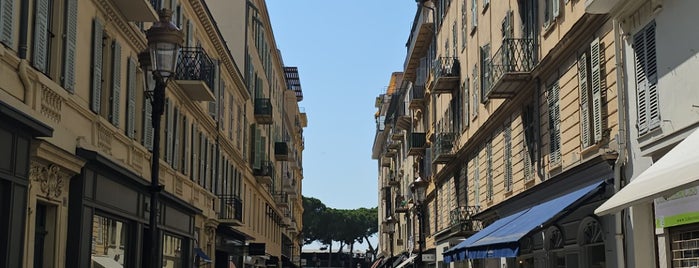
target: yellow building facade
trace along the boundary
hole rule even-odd
[[[220,30],[225,26],[217,22],[204,1],[155,0],[151,1],[1,0],[2,44],[0,48],[0,91],[2,147],[3,151],[0,194],[2,215],[8,215],[0,224],[0,267],[142,267],[149,257],[150,168],[152,145],[151,106],[147,93],[153,89],[139,63],[139,54],[148,47],[145,32],[158,18],[157,9],[172,10],[171,22],[183,31],[185,39],[177,64],[177,73],[167,82],[165,109],[162,119],[160,172],[159,181],[163,188],[158,204],[161,256],[155,256],[164,267],[188,267],[207,264],[214,267],[283,265],[292,267],[300,254],[302,156],[306,115],[298,106],[302,94],[297,68],[283,65],[270,29],[265,37],[269,41],[263,56],[253,52],[246,61],[237,61],[233,55],[244,55],[246,51],[230,51]],[[242,35],[253,51],[257,45],[250,22],[248,36]],[[259,16],[271,30],[268,15],[263,8]],[[243,66],[252,66],[254,78],[249,78]],[[265,6],[263,1],[249,5]]]

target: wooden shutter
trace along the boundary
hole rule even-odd
[[[599,39],[598,37],[591,44],[590,54],[591,72],[591,84],[592,106],[592,115],[594,130],[594,141],[598,142],[602,140],[603,131],[602,127],[602,101],[601,92],[602,88],[601,83],[601,49]]]
[[[472,18],[472,29],[476,27],[477,27],[478,18],[477,1],[478,0],[472,0],[471,12]]]
[[[127,79],[127,114],[126,131],[126,135],[130,138],[134,138],[135,136],[136,99],[136,79],[137,81],[136,72],[136,64],[133,58],[129,57],[128,62],[127,71],[128,75]]]
[[[469,102],[470,104],[469,96],[470,98],[469,89],[469,81],[467,77],[464,82],[462,84],[463,94],[462,99],[463,97],[464,109],[464,127],[468,127],[470,122],[470,113],[469,106],[470,108]]]
[[[194,31],[193,24],[191,20],[188,20],[186,26],[186,46],[188,47],[192,47],[194,42],[193,43],[194,35]]]
[[[49,35],[48,30],[49,8],[49,0],[36,0],[35,14],[34,19],[34,29],[33,64],[36,69],[44,73],[48,71],[47,61],[46,61],[48,53],[48,39]],[[13,2],[13,0],[3,0],[4,3]]]
[[[214,82],[213,84],[214,88],[212,89],[215,97],[215,100],[208,103],[208,110],[209,114],[215,121],[219,120],[218,115],[218,102],[221,101],[219,97],[219,89],[220,91],[219,84],[219,66],[217,61],[215,61],[214,66]]]
[[[152,105],[149,99],[144,98],[143,121],[143,144],[148,150],[152,151],[153,147],[153,140],[154,130],[152,124]]]
[[[511,137],[512,133],[511,132],[511,128],[508,121],[508,125],[505,126],[504,133],[504,166],[505,170],[504,174],[505,178],[505,191],[512,191],[512,158]]]
[[[588,83],[587,60],[587,55],[583,53],[580,57],[578,61],[578,70],[580,102],[580,110],[581,137],[582,147],[585,148],[589,147],[591,145],[590,120],[590,107]]]
[[[560,13],[560,0],[551,0],[552,2],[552,19],[558,17]]]
[[[559,99],[559,86],[557,82],[550,88],[548,97],[549,115],[549,129],[550,145],[549,143],[550,150],[549,159],[551,164],[555,164],[560,163],[561,158],[560,145],[560,122]]]
[[[173,139],[174,141],[172,145],[172,167],[177,171],[179,167],[180,155],[180,127],[181,129],[180,122],[180,115],[178,107],[174,107],[173,118],[173,122],[172,120],[173,125],[172,129],[174,138]]]
[[[195,119],[192,123],[190,142],[191,158],[189,166],[190,168],[189,173],[190,171],[190,177],[192,181],[198,180],[198,157],[199,150],[198,137],[198,127]]]
[[[13,47],[13,41],[14,17],[13,19],[14,11],[13,0],[0,0],[0,42],[5,43],[9,47]]]
[[[474,162],[474,194],[476,205],[479,205],[480,201],[480,183],[479,168],[480,170],[479,163],[479,154],[480,153],[476,152],[473,160]]]
[[[182,134],[182,149],[183,153],[181,159],[181,172],[184,174],[188,174],[189,170],[189,161],[188,161],[190,153],[188,134],[190,128],[187,117],[183,115]]]
[[[645,134],[649,129],[648,120],[648,100],[647,98],[649,86],[646,73],[647,63],[645,44],[644,31],[641,31],[634,36],[635,65],[636,73],[636,85],[637,93],[636,97],[637,101],[637,113],[638,119],[637,126],[639,134]]]
[[[114,126],[119,127],[120,113],[120,101],[121,79],[121,49],[120,45],[117,41],[113,41],[112,48],[112,80],[111,105],[111,110],[110,117],[111,121]]]
[[[532,164],[531,155],[529,150],[529,146],[526,141],[526,139],[523,139],[522,144],[522,150],[524,166],[523,168],[524,172],[525,181],[529,181],[532,177],[532,170],[531,168]]]
[[[92,52],[92,79],[91,84],[91,110],[96,113],[100,114],[101,104],[102,78],[102,50],[103,28],[102,22],[96,17],[93,21],[93,29]]]
[[[655,35],[655,23],[653,22],[644,28],[645,35],[645,43],[647,72],[646,73],[648,84],[648,90],[647,94],[648,98],[648,107],[649,131],[660,126],[659,95],[658,97],[657,86],[658,81],[656,52]]]
[[[198,180],[201,186],[203,186],[203,182],[205,178],[204,158],[205,156],[206,150],[204,141],[205,137],[203,133],[199,133],[199,155],[198,159],[199,167],[199,173],[198,171],[199,176]]]
[[[254,155],[253,168],[259,169],[261,166],[261,142],[260,131],[255,125],[252,126],[254,134],[253,136],[254,144]]]
[[[165,103],[165,112],[166,122],[165,132],[166,140],[164,148],[165,148],[165,161],[171,165],[172,163],[173,151],[172,153],[173,135],[173,125],[172,106],[174,106],[170,100],[166,98]]]
[[[66,32],[64,38],[65,38],[63,72],[63,87],[70,92],[74,92],[75,88],[75,72],[76,50],[77,28],[77,0],[67,0],[66,13]]]

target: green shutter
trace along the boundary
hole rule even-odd
[[[63,87],[70,92],[75,92],[75,73],[76,51],[77,27],[77,0],[67,0],[67,4],[66,9],[67,9],[65,42],[64,52],[63,77]]]
[[[5,43],[8,47],[13,47],[13,43],[14,13],[14,5],[13,7],[14,0],[0,0],[0,42]]]
[[[589,147],[591,145],[590,120],[590,107],[588,83],[587,60],[587,55],[583,53],[580,57],[578,61],[578,70],[580,102],[580,113],[581,117],[580,121],[581,127],[581,137],[582,147],[585,148]]]
[[[126,135],[131,138],[135,138],[135,129],[136,107],[136,83],[137,79],[136,72],[136,64],[133,58],[130,57],[128,60],[127,73],[128,73],[127,94],[127,114],[126,131]]]
[[[592,106],[592,115],[594,131],[594,141],[598,142],[602,140],[602,109],[601,86],[601,50],[599,38],[596,38],[591,44],[590,54],[591,72],[591,84]]]
[[[102,79],[102,52],[103,26],[101,22],[97,17],[93,21],[93,29],[92,52],[92,70],[91,93],[91,110],[96,113],[100,113],[101,105]]]
[[[149,99],[143,98],[144,103],[143,116],[143,144],[148,150],[152,151],[153,147],[153,138],[154,132],[152,120],[152,105]]]
[[[113,51],[112,66],[112,81],[111,104],[111,110],[110,115],[111,121],[114,126],[119,127],[120,115],[120,102],[121,80],[121,49],[120,45],[117,41],[113,41],[112,47]]]
[[[36,0],[35,5],[34,28],[33,65],[36,69],[44,73],[48,71],[47,61],[46,61],[48,53],[48,39],[49,35],[48,30],[49,6],[49,0]],[[4,0],[4,2],[12,2],[12,0],[8,1]]]

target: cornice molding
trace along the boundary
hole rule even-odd
[[[118,9],[108,0],[93,0],[97,7],[105,16],[105,20],[113,23],[122,35],[128,40],[129,40],[131,45],[134,46],[137,51],[141,51],[145,50],[147,46],[147,42],[144,34],[139,31],[134,25],[129,23],[124,17]]]

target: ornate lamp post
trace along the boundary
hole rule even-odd
[[[159,21],[154,23],[151,28],[146,31],[146,35],[148,42],[148,49],[139,55],[139,60],[145,74],[146,84],[146,94],[150,99],[152,107],[153,143],[151,162],[151,184],[150,188],[151,194],[149,219],[150,229],[150,241],[149,268],[160,268],[160,234],[158,226],[158,203],[159,195],[163,188],[159,183],[160,133],[161,118],[164,111],[164,103],[166,84],[169,78],[175,73],[180,46],[184,41],[184,36],[181,30],[171,22],[172,11],[165,9],[158,11]],[[153,92],[148,90],[153,82],[155,84]]]
[[[415,200],[415,204],[416,214],[420,223],[418,231],[419,239],[419,244],[420,248],[418,252],[418,256],[413,264],[416,268],[421,266],[422,258],[422,253],[424,250],[424,224],[424,206],[423,202],[425,201],[428,182],[424,180],[419,176],[415,180],[411,185],[411,192],[413,193]]]

